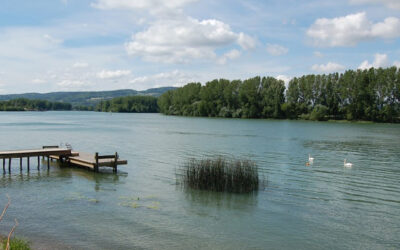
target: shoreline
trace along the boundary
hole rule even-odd
[[[359,120],[346,120],[342,119],[338,120],[331,119],[325,120],[320,120],[322,121],[317,120],[301,119],[302,118],[295,119],[281,118],[283,119],[273,118],[245,118],[223,117],[197,116],[193,116],[173,115],[165,114],[158,112],[120,112],[102,111],[80,110],[30,110],[12,111],[8,111],[0,110],[0,113],[6,113],[13,112],[15,113],[34,112],[88,112],[102,113],[125,114],[158,114],[166,116],[174,117],[195,118],[202,118],[221,119],[225,119],[230,120],[228,119],[239,120],[259,120],[282,121],[300,121],[315,122],[338,123],[343,123],[366,124],[400,124],[400,122],[381,122],[377,121]]]

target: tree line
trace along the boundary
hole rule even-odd
[[[155,113],[159,112],[157,102],[157,98],[152,96],[128,96],[124,97],[119,97],[108,100],[103,100],[96,106],[95,111],[106,112],[118,112],[141,113]]]
[[[318,75],[306,75],[292,79],[287,88],[282,80],[271,77],[256,77],[245,80],[235,80],[231,81],[224,79],[214,80],[202,85],[198,83],[189,83],[183,87],[168,91],[159,97],[158,104],[161,113],[169,115],[222,117],[243,118],[262,118],[326,120],[330,119],[339,120],[360,120],[380,122],[400,122],[400,70],[395,67],[363,70],[349,70],[341,74],[337,73]]]
[[[71,110],[73,106],[69,103],[55,102],[51,102],[44,100],[33,100],[22,98],[17,98],[19,99],[15,99],[6,101],[0,101],[0,111],[37,111],[60,110]]]

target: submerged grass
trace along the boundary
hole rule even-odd
[[[183,166],[182,182],[186,188],[187,187],[195,189],[215,191],[218,192],[243,193],[247,193],[258,190],[262,183],[259,178],[258,167],[253,161],[247,160],[233,159],[229,160],[222,157],[216,157],[209,159],[200,159],[202,160],[192,159],[188,160]]]

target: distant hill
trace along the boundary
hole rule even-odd
[[[154,88],[142,91],[138,91],[129,89],[116,90],[110,91],[93,91],[71,92],[63,92],[39,93],[10,94],[8,95],[0,95],[0,101],[13,100],[13,99],[22,98],[40,100],[46,100],[52,102],[63,102],[72,104],[74,106],[94,106],[102,100],[108,100],[116,97],[133,96],[141,95],[148,96],[152,96],[157,97],[161,95],[165,92],[169,90],[176,89],[173,87],[163,87],[159,88]]]

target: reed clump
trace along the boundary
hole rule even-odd
[[[30,250],[31,248],[28,242],[22,239],[16,238],[11,238],[9,242],[9,249],[12,250]],[[5,240],[2,245],[3,249],[7,249],[7,241]],[[1,246],[0,249],[2,249]]]
[[[195,189],[206,190],[219,192],[242,193],[249,193],[258,190],[261,183],[259,178],[258,167],[254,162],[249,160],[233,159],[229,160],[223,157],[216,157],[209,159],[189,159],[183,166],[182,182],[186,188],[187,187]]]
[[[2,237],[4,236],[0,235],[0,250],[4,249],[5,250],[30,250],[30,247],[28,242],[24,240],[16,238],[12,238],[12,236],[15,230],[18,225],[18,222],[15,218],[15,224],[12,228],[7,237]],[[11,200],[9,196],[7,194],[8,201],[0,215],[0,222],[1,222],[6,213],[6,212],[8,208],[11,204]]]

